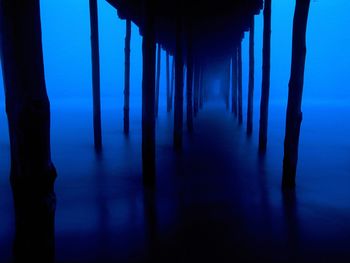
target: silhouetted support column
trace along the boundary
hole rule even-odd
[[[259,150],[262,154],[266,152],[267,140],[268,118],[269,97],[270,89],[270,65],[271,43],[271,0],[265,0],[264,13],[264,21],[263,44],[263,58],[262,81],[261,101],[260,106],[260,116],[259,139]]]
[[[167,111],[168,113],[171,112],[171,92],[170,75],[170,67],[169,54],[170,53],[166,52],[166,82],[167,88],[166,92],[167,104]]]
[[[175,84],[175,55],[172,60],[172,70],[171,83],[170,100],[170,108],[172,111],[173,105],[174,94]]]
[[[253,127],[253,106],[254,86],[254,26],[254,16],[253,16],[251,21],[250,28],[249,49],[249,79],[248,96],[247,117],[247,134],[248,136],[252,135]]]
[[[155,74],[156,52],[155,32],[154,25],[153,0],[146,0],[146,16],[144,29],[142,46],[143,58],[142,96],[142,151],[143,173],[143,181],[145,185],[154,186],[156,170],[155,165],[155,92]]]
[[[184,65],[183,58],[182,35],[182,19],[180,14],[178,14],[176,28],[176,40],[175,63],[175,92],[174,125],[174,146],[175,150],[180,150],[182,147],[183,118],[183,99]],[[181,12],[182,8],[178,7],[179,8],[178,12]]]
[[[100,73],[99,50],[99,42],[98,21],[98,17],[97,0],[89,0],[90,8],[90,16],[91,38],[92,65],[92,75],[93,97],[93,115],[94,137],[94,143],[96,151],[101,151],[102,147],[102,143],[101,120],[101,112],[100,89]]]
[[[155,116],[158,117],[159,107],[159,99],[160,83],[161,65],[161,46],[159,43],[157,46],[157,70],[156,87],[156,91],[155,108]]]
[[[194,112],[194,116],[196,117],[198,113],[199,101],[199,94],[200,76],[199,64],[197,63],[195,63],[194,68],[194,101],[193,103],[194,107],[193,108]]]
[[[56,176],[56,170],[51,160],[50,139],[50,105],[46,90],[44,71],[39,0],[22,1],[17,0],[0,1],[0,55],[3,73],[9,131],[11,156],[11,165],[10,178],[14,201],[15,221],[14,262],[54,262],[54,221],[56,202],[56,197],[54,191],[54,183]]]
[[[301,108],[304,79],[304,75],[306,55],[306,34],[307,24],[310,2],[310,0],[297,0],[296,2],[293,26],[292,60],[291,71],[291,75],[289,85],[288,103],[286,121],[286,129],[284,147],[283,176],[282,184],[283,188],[295,188],[295,181],[298,156],[298,149],[301,123],[302,121],[302,115]]]
[[[124,79],[125,77],[124,98],[124,132],[125,134],[129,134],[129,126],[130,120],[129,122],[129,118],[130,90],[130,51],[131,31],[131,20],[127,19],[126,22],[126,27],[125,48],[125,74]]]
[[[193,58],[192,41],[190,33],[188,37],[187,56],[187,79],[186,77],[187,83],[186,87],[187,91],[187,128],[189,132],[193,132]]]
[[[203,93],[204,85],[204,76],[202,66],[200,69],[200,79],[198,92],[199,96],[199,109],[202,109],[203,107],[203,103],[204,91]]]
[[[241,41],[238,45],[238,121],[240,125],[243,123],[243,118],[242,99],[242,52]]]
[[[228,61],[226,67],[225,65],[224,80],[224,86],[225,100],[226,110],[229,111],[230,107],[229,109],[230,93],[230,61]]]
[[[237,116],[237,105],[238,85],[237,87],[238,82],[238,69],[237,52],[237,48],[235,47],[233,52],[232,61],[232,80],[231,78],[232,84],[232,111],[234,114],[236,118]]]

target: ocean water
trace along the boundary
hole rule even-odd
[[[346,246],[350,233],[348,222],[350,217],[350,183],[348,154],[350,143],[348,136],[350,128],[342,116],[346,116],[350,109],[347,105],[335,105],[315,104],[305,105],[301,136],[297,181],[297,189],[291,207],[280,190],[285,116],[285,105],[275,104],[271,105],[268,150],[264,159],[257,154],[257,138],[258,114],[255,114],[254,136],[247,139],[244,125],[240,127],[231,113],[225,111],[224,103],[220,101],[208,102],[195,121],[195,132],[191,136],[184,129],[184,151],[180,154],[175,154],[172,148],[172,114],[167,114],[163,103],[157,124],[157,189],[155,193],[143,188],[141,168],[141,112],[137,105],[132,105],[130,137],[124,137],[122,130],[122,108],[112,101],[105,100],[103,105],[103,138],[104,146],[102,155],[95,155],[92,138],[92,113],[88,100],[78,103],[52,102],[52,157],[58,171],[56,190],[58,201],[56,213],[56,262],[143,262],[149,257],[172,262],[192,262],[196,259],[249,260],[268,259],[272,262],[290,262],[295,256],[301,261],[326,259],[349,259],[350,255]],[[4,115],[1,119],[1,173],[0,186],[1,192],[0,207],[1,211],[0,238],[2,263],[10,259],[14,231],[12,200],[8,179],[9,167],[8,139]]]

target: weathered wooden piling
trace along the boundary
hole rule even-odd
[[[100,84],[100,75],[99,42],[98,19],[98,13],[97,0],[89,0],[90,12],[90,18],[91,40],[92,66],[92,77],[93,99],[93,116],[94,138],[94,143],[96,151],[101,151],[102,147],[101,114]]]
[[[194,116],[196,117],[198,113],[199,105],[199,94],[200,76],[200,71],[199,64],[197,61],[194,65],[194,91],[193,108]]]
[[[187,112],[186,110],[187,116],[187,130],[191,133],[193,130],[193,47],[191,34],[189,32],[187,39],[187,76],[186,80],[187,82],[186,89],[187,93],[186,99],[187,97]]]
[[[156,119],[158,117],[159,107],[159,101],[160,83],[161,65],[161,46],[159,43],[157,46],[157,70],[156,87],[155,110],[155,115]]]
[[[166,91],[167,107],[167,111],[168,113],[171,112],[171,95],[170,97],[171,92],[170,75],[170,62],[169,53],[167,50],[166,55]]]
[[[249,77],[248,92],[248,96],[247,117],[247,134],[248,136],[252,135],[253,127],[253,112],[254,82],[254,30],[255,27],[254,22],[254,16],[252,16],[250,27],[249,48]]]
[[[182,147],[183,118],[183,102],[184,68],[182,39],[183,35],[183,24],[181,11],[182,7],[181,0],[177,8],[178,8],[177,12],[176,25],[176,40],[175,63],[175,92],[174,125],[174,146],[175,150],[180,150]]]
[[[265,0],[264,7],[264,18],[263,41],[263,57],[262,80],[261,100],[260,107],[260,116],[259,139],[259,153],[266,153],[267,141],[268,119],[269,98],[270,90],[270,67],[271,45],[271,0]]]
[[[242,99],[242,44],[243,43],[239,42],[238,47],[238,121],[240,125],[243,123],[243,118]]]
[[[232,86],[232,112],[236,118],[238,113],[237,110],[237,106],[238,85],[237,87],[238,81],[238,68],[237,53],[237,49],[238,48],[234,47],[232,58],[232,67],[231,65],[232,73],[232,80],[231,78]]]
[[[153,0],[148,0],[146,3],[146,15],[143,33],[142,47],[143,59],[142,91],[142,152],[143,174],[143,181],[146,186],[154,186],[156,177],[155,153],[155,78],[156,56],[155,26],[153,4]]]
[[[224,92],[225,100],[226,110],[229,111],[230,109],[230,64],[231,66],[230,60],[228,60],[224,69]]]
[[[54,183],[56,176],[56,170],[51,160],[50,137],[50,104],[46,90],[44,71],[40,14],[40,4],[39,0],[24,1],[18,0],[0,1],[0,55],[3,74],[10,142],[11,162],[10,180],[13,194],[15,219],[14,262],[54,262],[54,223],[56,200],[54,189]]]
[[[199,109],[202,109],[203,107],[204,91],[204,74],[203,69],[204,68],[200,67],[200,78],[198,91],[199,101]]]
[[[126,26],[125,47],[125,68],[124,85],[125,83],[124,92],[124,132],[126,135],[129,134],[129,126],[130,120],[129,122],[130,100],[130,56],[131,28],[131,20],[127,19],[126,22]]]
[[[171,79],[171,83],[170,98],[169,97],[170,104],[170,108],[172,111],[174,98],[175,82],[175,56],[173,56],[172,63],[172,70]]]
[[[295,181],[298,157],[298,150],[301,124],[302,120],[302,115],[301,106],[304,81],[304,77],[306,54],[306,33],[309,9],[310,4],[310,0],[296,0],[296,4],[295,9],[293,25],[292,55],[291,74],[289,85],[288,101],[286,121],[286,126],[284,148],[283,173],[282,186],[284,188],[295,188]]]

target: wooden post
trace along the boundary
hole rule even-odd
[[[187,79],[186,77],[187,83],[186,87],[187,93],[187,128],[190,133],[193,131],[193,56],[192,43],[192,39],[191,34],[189,34],[187,40],[188,41],[187,46]]]
[[[202,109],[203,107],[203,101],[204,93],[203,95],[204,91],[203,92],[204,88],[204,80],[203,67],[200,67],[200,77],[198,93],[199,97],[199,109]]]
[[[232,111],[234,114],[236,118],[237,116],[237,96],[238,88],[237,86],[238,82],[237,77],[238,79],[238,69],[237,52],[237,48],[235,47],[233,52],[232,61],[232,95]]]
[[[175,64],[175,93],[174,126],[174,146],[175,150],[180,150],[182,147],[182,142],[183,120],[183,90],[184,80],[183,76],[184,72],[183,51],[182,42],[182,18],[181,14],[182,8],[178,7],[178,13],[176,25],[176,41]]]
[[[295,181],[298,157],[298,149],[301,123],[302,121],[302,115],[301,106],[304,81],[304,77],[306,54],[306,34],[307,24],[310,2],[310,0],[297,0],[296,2],[293,26],[292,56],[291,75],[289,85],[288,101],[286,121],[286,126],[284,148],[283,175],[282,186],[284,188],[295,188]]]
[[[264,13],[264,20],[263,43],[263,58],[262,81],[261,101],[260,106],[260,117],[259,140],[259,149],[260,153],[266,153],[267,140],[268,118],[269,97],[270,89],[270,65],[271,43],[271,0],[265,0]]]
[[[154,186],[156,177],[155,152],[155,75],[156,53],[155,30],[154,26],[153,1],[149,0],[146,3],[146,19],[144,28],[142,44],[143,60],[142,92],[142,152],[143,174],[143,181],[146,186]]]
[[[194,105],[193,109],[194,111],[194,116],[196,117],[198,113],[199,103],[199,95],[200,75],[199,64],[198,62],[194,64],[194,103],[193,101]]]
[[[166,83],[167,87],[166,91],[167,91],[166,95],[167,101],[167,111],[168,113],[171,112],[171,98],[170,94],[171,94],[170,75],[170,67],[169,54],[167,50],[166,55]]]
[[[0,1],[0,55],[3,73],[9,131],[11,156],[11,165],[10,178],[13,195],[15,219],[14,262],[54,262],[54,223],[56,200],[54,189],[54,183],[56,176],[56,170],[51,160],[50,137],[50,104],[46,90],[44,71],[40,14],[40,0],[25,1],[17,0]]]
[[[160,83],[161,65],[161,46],[159,43],[157,46],[157,71],[156,86],[156,90],[155,107],[155,115],[156,119],[158,117],[159,107],[159,99]]]
[[[241,48],[242,44],[243,43],[239,42],[238,47],[238,121],[241,126],[243,122],[243,118],[242,99],[242,46]]]
[[[229,111],[230,109],[229,105],[230,99],[230,63],[231,65],[230,60],[228,60],[224,69],[224,88],[225,100],[226,110]]]
[[[171,84],[170,99],[169,97],[170,103],[170,110],[172,110],[173,106],[174,95],[175,85],[175,56],[173,56],[172,63],[172,69]]]
[[[97,0],[89,0],[90,8],[90,17],[91,39],[92,65],[92,75],[93,97],[93,115],[94,137],[94,142],[95,148],[98,152],[102,150],[102,143],[101,120],[101,112],[100,89],[100,73],[99,50],[99,40],[98,21],[98,17]]]
[[[125,83],[124,92],[124,132],[127,136],[129,133],[129,126],[130,120],[129,122],[130,96],[130,51],[131,31],[131,20],[127,19],[126,22],[126,27],[125,48],[125,74],[124,78]]]
[[[252,135],[253,127],[253,111],[254,81],[254,26],[254,15],[251,20],[250,28],[249,53],[249,78],[248,97],[247,118],[247,135],[250,136]]]

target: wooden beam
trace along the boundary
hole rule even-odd
[[[173,56],[172,63],[172,69],[171,84],[170,101],[170,108],[172,111],[174,98],[175,82],[175,56]]]
[[[101,111],[100,86],[100,72],[99,49],[99,42],[98,19],[98,13],[97,0],[89,0],[90,12],[90,18],[91,40],[92,67],[92,76],[93,98],[93,117],[94,139],[94,143],[96,151],[99,152],[102,150],[102,144]]]
[[[182,18],[181,12],[182,8],[178,7],[178,15],[176,25],[176,41],[175,64],[175,93],[174,126],[174,146],[175,150],[180,150],[182,147],[183,117],[183,96],[184,74],[184,68],[182,40],[183,33],[182,24],[183,23]]]
[[[15,219],[14,262],[54,262],[54,223],[56,200],[54,189],[54,184],[56,176],[56,170],[51,160],[50,137],[50,104],[47,93],[44,72],[41,23],[40,18],[40,0],[21,1],[17,0],[0,1],[0,55],[3,74],[10,142],[11,162],[10,180],[13,194]]]
[[[146,186],[154,186],[156,177],[155,150],[155,79],[156,53],[155,30],[153,7],[153,1],[151,0],[146,1],[147,6],[146,11],[147,12],[145,25],[142,43],[143,61],[142,91],[142,152],[143,174],[143,181]]]
[[[186,87],[187,93],[187,130],[191,133],[193,130],[193,54],[192,41],[191,34],[189,34],[187,40],[187,79],[186,77],[187,83]]]
[[[161,46],[159,43],[157,46],[157,70],[156,87],[155,110],[155,114],[156,118],[158,117],[159,107],[159,100],[160,84],[161,66]]]
[[[199,99],[198,97],[199,103],[199,109],[202,109],[203,107],[204,91],[204,72],[203,67],[200,67],[200,78],[198,92]]]
[[[253,112],[254,92],[254,33],[255,29],[254,20],[254,16],[252,16],[250,27],[249,49],[249,77],[248,92],[248,96],[247,117],[247,135],[251,137],[253,130]]]
[[[224,68],[224,92],[225,100],[226,110],[229,111],[230,109],[230,74],[230,64],[231,66],[230,60],[227,60],[226,64]]]
[[[194,65],[194,93],[193,106],[194,116],[196,117],[198,113],[199,105],[199,94],[200,76],[200,70],[198,60]]]
[[[285,188],[295,188],[295,183],[298,155],[298,150],[301,124],[302,120],[302,113],[301,109],[303,88],[304,84],[304,76],[306,56],[306,33],[309,10],[310,0],[296,0],[295,12],[294,16],[293,27],[292,54],[291,76],[290,77],[288,99],[284,148],[283,172],[282,187]]]
[[[268,119],[269,98],[270,90],[270,74],[271,38],[271,0],[265,0],[264,13],[264,18],[263,41],[263,57],[262,80],[261,102],[260,105],[260,116],[259,139],[259,153],[266,153],[267,141]]]
[[[124,90],[124,132],[127,136],[129,133],[129,126],[130,120],[129,122],[130,101],[130,52],[131,32],[131,20],[126,19],[126,26],[125,47],[125,72],[124,81],[125,85]]]
[[[238,45],[238,121],[241,126],[243,122],[243,118],[242,99],[242,44],[241,41]]]
[[[166,95],[167,103],[167,111],[168,113],[171,112],[171,94],[170,71],[170,58],[168,50],[166,53],[166,83],[167,87],[166,91],[167,91]]]
[[[233,112],[236,118],[238,115],[237,106],[238,108],[237,102],[238,96],[237,98],[238,92],[238,67],[237,52],[237,48],[235,47],[233,52],[232,61],[232,80],[231,78],[232,84],[232,114]]]

